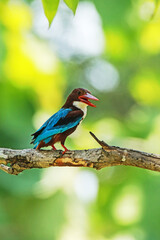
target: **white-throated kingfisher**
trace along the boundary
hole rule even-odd
[[[77,127],[85,117],[87,112],[87,107],[88,105],[93,107],[97,107],[96,106],[88,100],[99,100],[91,94],[88,90],[81,88],[76,88],[78,89],[74,89],[68,97],[65,103],[60,110],[50,117],[36,132],[32,134],[33,138],[31,143],[35,145],[34,148],[36,149],[40,149],[41,147],[52,146],[52,147],[55,151],[56,149],[54,145],[56,142],[60,142],[62,146],[65,150],[64,150],[63,154],[68,150],[64,145],[64,143],[68,135],[72,134],[76,129]]]

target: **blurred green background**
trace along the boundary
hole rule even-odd
[[[154,1],[140,0],[104,0],[80,1],[75,17],[62,1],[56,16],[50,28],[44,15],[42,5],[39,0],[0,0],[0,146],[11,148],[31,148],[30,142],[32,133],[51,115],[61,107],[67,96],[74,88],[83,87],[88,89],[100,99],[96,109],[88,106],[88,114],[83,123],[73,135],[67,139],[66,146],[70,149],[83,149],[99,147],[89,134],[91,130],[100,138],[111,144],[160,154],[160,6],[152,18],[155,7]],[[158,173],[131,167],[113,167],[96,171],[79,168],[56,168],[28,170],[18,176],[11,176],[1,171],[0,176],[0,239],[5,240],[68,240],[72,239],[81,240],[160,240],[160,178]]]

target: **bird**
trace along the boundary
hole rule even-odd
[[[56,150],[55,143],[60,142],[62,147],[64,148],[63,154],[67,151],[68,151],[67,147],[64,145],[66,138],[75,131],[77,127],[82,121],[85,117],[87,113],[87,106],[96,107],[96,105],[95,105],[88,100],[93,100],[98,101],[99,99],[92,95],[91,92],[86,89],[80,88],[76,88],[71,92],[66,101],[59,111],[54,114],[35,132],[31,135],[32,139],[31,144],[35,144],[34,149],[39,150],[43,147],[52,146],[53,150]]]

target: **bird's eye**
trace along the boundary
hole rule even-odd
[[[81,92],[79,90],[78,93],[79,97],[81,94]]]

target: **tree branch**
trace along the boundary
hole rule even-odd
[[[98,170],[102,168],[111,166],[124,165],[137,167],[151,170],[160,172],[160,156],[143,152],[125,148],[110,146],[103,141],[100,141],[94,134],[90,132],[91,136],[103,147],[96,149],[82,150],[68,151],[63,155],[61,150],[55,150],[57,151],[49,150],[38,150],[30,149],[16,150],[4,148],[0,148],[0,169],[10,174],[17,175],[21,172],[27,169],[38,168],[47,168],[53,166],[66,166],[83,167],[87,167],[94,168]]]

